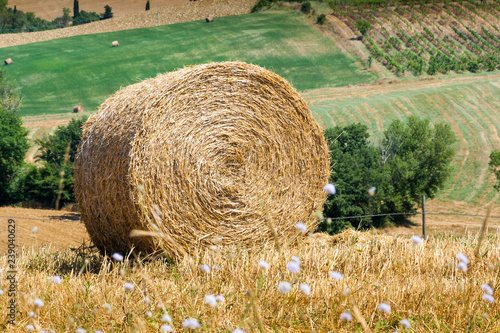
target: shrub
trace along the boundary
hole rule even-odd
[[[266,7],[270,7],[271,5],[277,1],[278,0],[258,0],[256,4],[252,7],[251,12],[253,13],[258,11]]]
[[[306,2],[302,2],[301,7],[301,12],[305,14],[309,14],[311,10],[311,3],[308,1],[304,1]]]
[[[326,16],[325,14],[322,14],[318,15],[316,23],[320,25],[323,25],[326,21]]]

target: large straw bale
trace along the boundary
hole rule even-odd
[[[112,41],[112,47],[118,47],[119,46],[119,42],[117,41]]]
[[[77,105],[73,108],[73,112],[76,113],[82,113],[84,110],[83,106],[79,105]]]
[[[321,130],[303,99],[283,78],[261,67],[240,62],[201,64],[162,75],[127,87],[112,95],[86,123],[75,164],[75,192],[83,220],[93,242],[102,251],[123,253],[132,248],[143,253],[152,253],[162,248],[174,259],[189,253],[197,246],[227,245],[253,246],[273,239],[271,228],[280,240],[297,234],[295,223],[304,222],[310,232],[315,226],[314,212],[322,208],[326,195],[322,187],[328,181],[329,169],[327,146]],[[142,230],[141,237],[129,237],[133,229]],[[150,237],[156,233],[162,237]]]
[[[12,59],[10,58],[6,58],[8,59],[4,60],[5,65],[9,65],[13,63]]]

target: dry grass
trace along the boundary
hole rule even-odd
[[[26,325],[31,324],[44,329],[52,328],[59,332],[73,332],[79,327],[93,331],[157,332],[162,324],[161,318],[166,312],[172,317],[174,330],[182,330],[182,321],[189,317],[197,318],[206,332],[227,332],[239,327],[248,332],[257,332],[259,323],[263,331],[298,332],[350,332],[363,330],[352,309],[359,308],[358,319],[366,321],[368,329],[373,331],[428,332],[496,332],[500,330],[498,302],[490,303],[483,300],[482,283],[489,283],[496,292],[499,271],[500,239],[498,235],[486,237],[483,241],[479,259],[474,259],[473,253],[477,240],[475,235],[456,236],[442,235],[416,246],[406,237],[379,236],[349,231],[339,236],[303,237],[294,245],[283,244],[281,253],[270,247],[243,250],[233,246],[196,252],[195,256],[183,258],[175,267],[160,261],[113,262],[94,253],[88,254],[90,272],[78,273],[85,259],[71,252],[25,251],[19,256],[18,286],[19,300],[18,327],[7,326],[10,332],[24,332]],[[465,253],[471,261],[466,272],[457,270],[456,253]],[[293,255],[300,257],[301,271],[293,275],[285,267]],[[204,302],[205,295],[223,295],[226,301],[213,308]],[[278,291],[278,284],[289,280],[293,289],[286,295]],[[307,296],[298,289],[300,283],[309,283],[312,295]],[[377,309],[382,301],[392,306],[390,315]],[[340,321],[340,315],[348,310],[354,317],[352,322]],[[329,272],[334,270],[344,274],[339,282],[329,277]],[[6,292],[1,298],[2,315],[5,319],[7,299]],[[405,329],[398,323],[403,319],[410,319],[412,329]],[[258,267],[258,260],[266,260],[270,266],[268,271]],[[60,285],[52,282],[53,275],[63,275],[63,281]],[[44,303],[43,307],[35,308],[32,301],[39,297]],[[200,269],[201,264],[209,265],[212,269],[209,275]],[[127,281],[134,285],[133,291],[125,292],[124,286]],[[38,316],[34,319],[28,316],[28,311],[35,311]],[[2,275],[2,289],[6,291],[5,278]],[[1,257],[2,268],[6,266],[6,257]]]

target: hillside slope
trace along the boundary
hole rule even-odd
[[[117,31],[123,30],[157,26],[158,20],[157,10],[147,11],[141,10],[128,15],[114,17],[111,19],[94,22],[88,24],[60,29],[37,32],[9,34],[2,34],[0,40],[0,48],[68,37],[75,36]],[[168,6],[160,7],[159,23],[162,25],[205,19],[208,15],[213,15],[217,18],[219,17],[249,13],[254,0],[201,0],[195,1],[181,0],[175,0],[172,2],[168,2]]]

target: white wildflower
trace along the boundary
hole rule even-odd
[[[209,266],[204,264],[200,266],[200,269],[208,274],[209,274],[211,270]]]
[[[121,261],[119,262],[123,261],[124,257],[119,253],[114,253],[112,256],[113,259],[117,261]]]
[[[300,264],[300,258],[297,256],[292,256],[291,259],[292,261],[298,264]]]
[[[82,328],[77,328],[76,331],[76,333],[86,333],[86,330]]]
[[[328,194],[335,195],[336,193],[336,189],[334,184],[330,183],[328,184],[323,187],[324,191],[328,193]]]
[[[30,324],[26,326],[26,330],[30,331],[34,331],[34,329],[33,325]]]
[[[464,263],[467,264],[469,263],[469,258],[468,260],[467,256],[462,253],[458,253],[456,256],[456,257],[459,261]]]
[[[491,286],[487,284],[483,284],[482,286],[481,284],[481,287],[487,294],[492,295],[493,295],[493,291],[494,292],[492,287]]]
[[[34,305],[38,307],[42,307],[44,304],[42,300],[40,299],[35,299],[33,303]]]
[[[201,327],[201,326],[197,319],[193,318],[188,318],[184,320],[182,324],[184,328],[196,329]]]
[[[169,324],[166,324],[162,325],[160,329],[161,329],[162,332],[172,332],[173,330],[172,326],[168,325]]]
[[[389,304],[385,303],[380,303],[379,307],[377,308],[380,310],[387,313],[388,314],[390,314],[391,310],[391,308]]]
[[[132,283],[128,282],[126,284],[125,282],[124,289],[127,291],[132,291],[134,289],[134,285],[133,287]]]
[[[233,329],[232,333],[247,333],[243,330],[238,328],[234,330]]]
[[[215,307],[217,304],[216,299],[214,295],[206,295],[204,299],[207,304],[213,307]]]
[[[336,271],[332,271],[329,273],[329,277],[334,279],[338,281],[342,279],[343,278],[343,274],[339,273],[341,272]]]
[[[93,333],[104,333],[100,330],[97,330]],[[55,332],[54,331],[54,333],[55,333]]]
[[[287,294],[291,289],[291,285],[290,283],[285,281],[286,282],[281,282],[278,287],[278,290],[282,293]]]
[[[342,293],[344,296],[350,293],[350,289],[349,288],[345,288]]]
[[[311,288],[310,287],[307,283],[300,284],[300,289],[305,295],[309,296],[311,292]]]
[[[376,192],[376,187],[372,187],[368,189],[368,193],[370,196],[374,196]]]
[[[420,244],[422,242],[422,238],[416,235],[415,235],[411,237],[411,241],[416,245]]]
[[[293,261],[286,263],[286,268],[292,273],[296,274],[300,272],[300,265],[294,261]]]
[[[483,300],[484,300],[490,303],[494,303],[495,300],[493,296],[489,294],[485,294],[482,296]]]
[[[304,223],[299,222],[299,223],[296,224],[295,227],[297,229],[303,233],[304,233],[308,230],[307,229]]]
[[[215,298],[217,302],[221,302],[221,303],[225,302],[225,299],[223,295],[218,295],[216,296],[215,297]]]
[[[400,324],[405,327],[408,328],[412,327],[411,326],[411,324],[409,320],[408,319],[404,319],[400,321]]]
[[[266,270],[269,268],[269,264],[266,261],[262,260],[258,262],[258,265],[262,268]]]
[[[145,314],[145,315],[147,318],[151,318],[152,316],[152,312],[151,311],[147,311]]]
[[[161,321],[166,322],[167,322],[171,323],[172,321],[171,316],[170,318],[169,314],[164,314],[161,319]]]
[[[30,317],[35,318],[37,317],[36,313],[32,311],[31,311],[28,313]]]
[[[352,321],[352,314],[351,316],[350,312],[345,312],[341,314],[340,317],[341,320],[350,321]]]
[[[59,276],[53,276],[52,281],[55,283],[61,283],[62,281],[61,277]]]
[[[35,227],[32,228],[32,233],[35,234],[36,233],[38,229],[36,225]]]
[[[0,289],[0,295],[3,295],[4,293],[2,289]]]
[[[466,263],[461,261],[461,263],[460,261],[457,265],[457,269],[458,269],[462,271],[466,272],[468,268],[467,269],[467,265]]]

